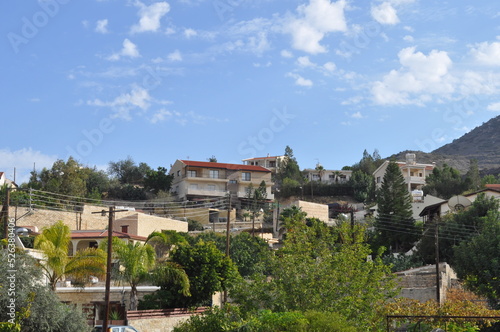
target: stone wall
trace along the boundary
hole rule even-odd
[[[287,208],[294,206],[300,207],[303,211],[307,213],[307,217],[310,218],[314,217],[319,219],[322,221],[329,222],[328,205],[309,202],[305,201],[297,200],[296,201],[286,202],[280,205],[280,212]]]
[[[198,308],[198,309],[191,311],[183,309],[150,310],[131,311],[127,312],[128,324],[140,331],[157,332],[166,332],[173,331],[173,328],[178,324],[189,319],[193,315],[197,315],[205,311],[205,308]]]
[[[436,287],[436,265],[428,265],[419,268],[398,272],[396,274],[399,278],[399,285],[401,288],[401,292],[399,296],[414,299],[423,302],[430,300],[434,300],[437,298]],[[448,288],[453,287],[457,280],[456,274],[447,263],[440,263],[439,269],[440,274],[439,287],[440,299],[442,303],[446,298],[446,292]]]

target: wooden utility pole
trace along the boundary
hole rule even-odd
[[[8,229],[9,217],[10,197],[10,188],[6,186],[5,200],[2,208],[2,212],[0,215],[3,219],[4,238],[8,240]]]
[[[435,225],[435,254],[436,274],[436,300],[439,307],[441,298],[440,297],[440,278],[439,257],[439,225],[438,220],[436,220]]]
[[[110,308],[110,293],[111,271],[112,249],[112,237],[113,227],[114,211],[114,207],[109,207],[108,218],[108,232],[107,255],[107,267],[106,272],[105,295],[105,315],[103,321],[103,327],[102,331],[108,331],[108,320]]]
[[[230,255],[230,225],[231,205],[231,194],[229,194],[229,198],[227,210],[227,215],[226,234],[226,255],[229,259]],[[224,304],[227,303],[228,299],[228,294],[227,290],[224,290],[223,296],[223,300]]]

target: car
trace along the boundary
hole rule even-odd
[[[131,326],[119,325],[108,325],[108,331],[111,332],[139,332],[138,330]],[[95,326],[92,332],[103,332],[102,326],[100,325],[96,326]]]

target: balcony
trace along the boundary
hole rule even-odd
[[[425,183],[425,179],[424,177],[410,176],[406,176],[405,178],[405,182],[407,183],[416,184],[420,184],[424,185]]]
[[[215,176],[207,174],[201,174],[191,175],[187,174],[189,175],[183,175],[182,178],[201,180],[204,180],[221,182],[221,180],[226,181],[228,180],[225,175],[221,175]]]
[[[192,195],[205,196],[222,197],[226,196],[230,192],[223,190],[214,190],[200,189],[188,188],[186,191],[186,195]]]

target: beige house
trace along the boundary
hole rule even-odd
[[[179,232],[188,232],[188,223],[184,221],[154,216],[141,213],[135,213],[118,219],[113,222],[113,231],[120,232],[137,236],[147,237],[148,236],[155,231],[160,232],[164,230],[173,230]]]
[[[348,182],[352,175],[352,171],[348,170],[329,170],[325,169],[321,170],[313,169],[304,169],[305,177],[310,181],[315,181],[327,184],[337,184],[344,183]],[[319,164],[316,166],[320,166]]]
[[[420,164],[416,162],[416,155],[410,153],[406,155],[406,162],[396,162],[400,168],[402,173],[409,192],[415,191],[420,191],[426,183],[425,178],[430,175],[435,167],[435,164]],[[375,181],[377,189],[381,187],[383,180],[389,161],[385,161],[373,174]]]
[[[77,251],[82,250],[87,248],[98,247],[100,243],[104,240],[108,238],[108,230],[76,230],[71,232],[70,255],[74,255]],[[147,238],[142,236],[138,236],[120,232],[113,231],[111,236],[121,239],[126,242],[146,242]]]
[[[278,168],[282,165],[285,158],[285,156],[269,156],[269,155],[266,157],[259,157],[253,158],[243,159],[243,164],[253,166],[261,166],[270,170],[274,173],[275,173]]]
[[[274,195],[271,191],[272,183],[270,170],[261,166],[196,161],[184,160],[176,160],[169,173],[173,176],[172,189],[173,194],[180,200],[192,200],[221,197],[231,194],[232,197],[239,198],[245,198],[247,195],[247,189],[250,184],[255,188],[259,186],[263,180],[266,184],[267,199],[273,199]]]
[[[12,188],[17,188],[17,184],[15,184],[15,182],[6,178],[6,176],[4,172],[0,172],[0,187],[7,185],[7,187]]]

